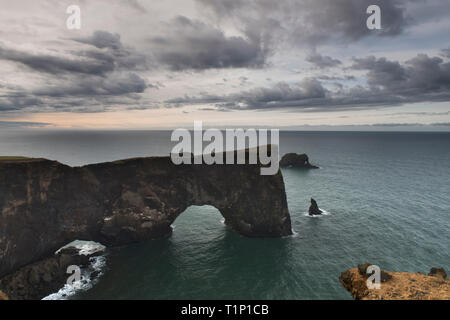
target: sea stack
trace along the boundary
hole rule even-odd
[[[324,212],[321,210],[320,210],[318,206],[316,201],[312,198],[311,199],[311,204],[309,208],[309,215],[320,215]]]
[[[283,156],[280,161],[280,167],[291,167],[295,168],[314,169],[318,169],[319,167],[312,165],[309,161],[309,157],[305,154],[288,153]]]

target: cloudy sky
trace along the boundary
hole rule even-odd
[[[450,130],[450,2],[446,0],[123,0],[42,0],[0,0],[0,128],[150,129],[192,127],[193,120],[203,120],[206,126],[262,126],[295,129],[349,128],[383,130],[411,129]],[[366,25],[367,7],[372,4],[380,5],[382,30],[369,30]],[[66,28],[67,8],[77,4],[81,10],[81,29],[75,30]]]

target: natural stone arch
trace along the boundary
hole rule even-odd
[[[291,225],[286,198],[283,179],[280,171],[274,176],[261,176],[259,165],[174,165],[168,156],[131,159],[72,168],[54,161],[42,159],[32,159],[0,162],[0,276],[10,272],[19,267],[42,258],[74,239],[93,240],[112,245],[120,245],[165,236],[171,232],[171,223],[190,205],[210,205],[216,207],[224,217],[227,225],[243,235],[253,237],[279,237],[291,234]]]

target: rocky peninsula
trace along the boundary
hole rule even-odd
[[[339,280],[346,290],[350,292],[353,298],[357,300],[450,300],[450,279],[447,278],[447,274],[443,268],[432,268],[428,274],[403,272],[385,271],[381,270],[381,278],[380,289],[369,289],[366,284],[368,277],[366,270],[370,263],[367,263],[343,272],[340,276]]]
[[[168,157],[151,157],[123,160],[77,167],[72,167],[46,159],[6,158],[0,159],[0,279],[28,265],[52,257],[55,251],[75,239],[92,240],[108,245],[122,245],[167,236],[171,231],[171,223],[190,205],[210,205],[216,207],[225,219],[225,223],[237,232],[250,237],[279,237],[292,234],[291,223],[281,171],[271,176],[260,175],[260,165],[174,165]]]

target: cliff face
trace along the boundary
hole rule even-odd
[[[168,156],[132,159],[73,168],[54,161],[42,159],[12,159],[0,160],[0,277],[20,267],[49,255],[62,246],[75,239],[92,240],[111,245],[119,245],[163,236],[171,232],[170,224],[190,205],[211,205],[217,208],[225,218],[226,224],[243,235],[254,237],[277,237],[291,234],[291,226],[282,175],[280,171],[274,176],[261,176],[259,165],[174,165]]]
[[[340,281],[347,291],[349,291],[354,299],[361,300],[450,300],[450,279],[446,279],[446,275],[438,274],[432,274],[426,275],[421,273],[393,272],[382,271],[381,278],[380,289],[368,289],[366,282],[368,276],[358,268],[354,268],[343,272],[339,278]]]

